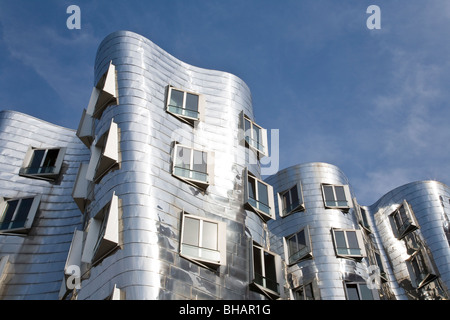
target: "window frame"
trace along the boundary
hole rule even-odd
[[[276,218],[275,214],[274,197],[273,187],[269,184],[258,178],[249,171],[246,167],[243,174],[244,182],[244,200],[245,208],[250,210],[256,213],[262,220],[266,222],[271,219],[275,220]],[[266,204],[261,202],[259,198],[259,183],[263,184],[267,189],[267,193],[268,203]],[[249,192],[249,178],[254,180],[255,190],[256,199],[251,198]],[[267,207],[269,212],[262,211],[260,204],[262,204]],[[251,204],[254,202],[256,204]]]
[[[172,175],[183,181],[202,189],[205,190],[213,183],[214,169],[213,165],[214,163],[214,152],[203,150],[204,149],[195,148],[175,142],[172,152]],[[189,162],[189,169],[178,167],[176,166],[178,155],[178,148],[190,149]],[[194,151],[201,152],[202,154],[202,160],[203,158],[203,154],[206,154],[206,172],[204,172],[193,170],[194,162]],[[184,170],[188,170],[189,173],[196,172],[203,173],[206,177],[206,181],[188,177],[176,173],[177,168]]]
[[[280,256],[268,250],[267,250],[257,243],[253,241],[250,242],[252,243],[250,253],[251,251],[250,280],[252,285],[259,291],[264,294],[271,299],[278,299],[281,295],[281,277],[280,273],[282,264]],[[265,254],[273,256],[275,275],[275,279],[271,279],[269,280],[275,282],[276,290],[274,290],[267,286],[266,271]],[[257,275],[255,265],[255,261],[259,259],[261,267],[262,275],[258,274],[261,278],[262,282],[257,279]],[[259,250],[260,256],[258,257],[255,256],[255,248]]]
[[[91,147],[91,156],[87,170],[86,179],[95,183],[98,183],[110,170],[119,165],[120,161],[120,156],[119,129],[117,123],[112,119],[108,130],[102,134],[99,138],[95,140]]]
[[[317,284],[317,280],[313,278],[313,280],[307,282],[293,289],[291,289],[293,298],[295,300],[307,300],[311,301],[316,300],[320,300],[320,292]],[[306,294],[307,290],[304,289],[310,287],[310,291],[312,295],[312,299],[307,297]],[[303,294],[299,292],[303,290]]]
[[[423,287],[437,278],[436,272],[430,259],[428,255],[425,250],[422,248],[415,252],[406,260],[409,266],[410,276],[414,275],[414,279],[410,278],[415,281],[414,282],[418,290]],[[416,273],[415,264],[419,270],[419,274]]]
[[[346,299],[347,300],[354,300],[356,299],[349,299],[348,285],[355,285],[356,287],[358,298],[357,300],[379,300],[379,296],[376,294],[377,290],[368,288],[368,286],[366,282],[348,281],[344,281],[344,288]],[[368,292],[372,293],[371,294],[372,299],[362,299],[363,293],[361,289],[361,285],[367,287]]]
[[[390,217],[394,233],[397,239],[403,239],[406,235],[415,230],[419,228],[419,226],[415,218],[414,212],[409,204],[405,199],[389,216]],[[404,211],[404,217],[401,211],[402,207]]]
[[[66,151],[66,147],[37,147],[29,146],[27,151],[22,165],[20,169],[19,174],[21,176],[49,181],[53,181],[57,179],[60,173]],[[30,166],[33,160],[36,151],[44,151],[44,155],[41,160],[40,165],[38,168],[39,170],[43,168],[53,168],[51,172],[43,172],[31,173],[27,171],[31,168]],[[58,150],[58,154],[54,160],[54,165],[50,167],[44,167],[43,165],[47,159],[48,153],[54,150]]]
[[[117,74],[116,69],[114,64],[110,61],[107,71],[105,72],[94,87],[92,91],[88,106],[86,112],[86,114],[93,118],[100,119],[104,111],[107,107],[111,105],[115,105],[119,104],[117,80]]]
[[[167,89],[166,104],[165,108],[166,112],[174,116],[180,120],[185,122],[193,126],[197,121],[201,121],[204,113],[204,109],[205,99],[203,95],[192,91],[182,89],[169,85]],[[183,98],[182,107],[175,106],[171,106],[170,103],[172,95],[172,90],[178,91],[183,93]],[[197,96],[198,100],[197,105],[197,111],[188,109],[186,107],[187,98],[188,94],[192,95]],[[181,109],[184,111],[188,110],[196,112],[198,116],[194,117],[171,110],[170,111],[170,107]]]
[[[345,258],[360,259],[366,257],[365,243],[364,242],[362,231],[358,229],[349,229],[335,228],[331,228],[332,235],[335,251],[337,257]],[[336,232],[343,232],[345,241],[346,247],[340,249],[347,249],[345,250],[354,249],[359,249],[360,254],[347,253],[343,253],[339,252],[338,243],[336,237]],[[347,232],[355,232],[356,238],[359,248],[349,248],[349,241],[348,237]]]
[[[20,207],[20,205],[24,199],[33,199],[27,214],[26,219],[23,224],[23,226],[12,228],[0,229],[0,234],[4,235],[13,234],[11,235],[20,234],[27,234],[31,228],[40,205],[41,195],[34,196],[30,196],[17,198],[6,198],[0,197],[0,226],[4,223],[3,219],[5,214],[8,207],[8,202],[13,201],[18,201],[12,216],[17,216],[17,212]],[[13,223],[13,219],[9,220],[9,224]]]
[[[241,110],[240,119],[240,128],[244,134],[242,136],[245,143],[245,146],[252,150],[253,150],[257,153],[258,157],[268,156],[268,143],[267,130],[254,122],[251,118],[242,111]],[[255,147],[253,141],[256,141],[253,136],[255,131],[254,128],[256,126],[261,134],[261,140],[259,144],[262,145],[262,148]],[[250,128],[246,130],[246,121],[250,122]]]
[[[81,261],[89,264],[96,265],[120,247],[119,226],[119,200],[114,191],[112,197],[90,220],[87,229],[87,234],[83,249],[83,252],[81,257]]]
[[[226,265],[226,223],[221,221],[214,220],[212,219],[189,214],[183,211],[181,225],[180,240],[179,255],[189,260],[197,263],[208,268],[221,266]],[[185,235],[188,230],[185,225],[186,221],[186,218],[200,221],[199,222],[198,235],[199,246],[197,247],[200,253],[204,250],[208,250],[217,252],[218,256],[217,260],[208,259],[200,256],[202,255],[200,254],[196,256],[188,253],[184,250],[183,250],[185,246],[189,246],[193,247],[195,246],[185,243]],[[214,250],[204,247],[203,238],[203,227],[205,222],[215,224],[217,225],[217,240],[216,250]]]
[[[322,195],[325,208],[334,209],[340,209],[346,211],[353,207],[352,199],[348,183],[344,185],[334,184],[322,183],[321,185]],[[339,204],[339,200],[337,200],[336,191],[336,187],[343,187],[345,198],[347,205],[343,205]],[[334,199],[336,200],[327,200],[326,196],[325,187],[332,187]],[[336,205],[332,205],[327,202],[334,201]]]
[[[312,244],[310,234],[309,226],[308,225],[296,232],[285,237],[283,237],[283,242],[285,250],[285,260],[287,265],[290,266],[305,260],[313,257],[312,252]],[[297,251],[291,254],[290,250],[289,240],[294,237],[297,237],[300,232],[304,232],[305,244],[306,252],[299,256],[293,259],[290,258],[297,254],[301,251],[303,251],[303,249]]]
[[[278,204],[279,214],[282,218],[294,213],[297,212],[305,210],[303,194],[302,186],[300,182],[298,182],[298,183],[287,189],[281,192],[277,193]],[[298,203],[295,205],[292,204],[292,195],[291,190],[295,189],[293,188],[297,188],[297,193]],[[289,194],[289,196],[291,203],[291,207],[289,211],[285,206],[284,195]]]

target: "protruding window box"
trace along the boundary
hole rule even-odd
[[[361,230],[345,229],[334,229],[333,227],[332,232],[337,257],[360,259],[366,256],[366,253],[362,234]]]
[[[28,197],[13,199],[8,199],[0,198],[0,234],[27,234],[31,228],[40,203],[41,197],[40,195],[33,197]]]
[[[193,92],[189,92],[184,90],[175,88],[171,86],[168,86],[168,90],[166,104],[166,111],[174,116],[179,119],[191,125],[194,125],[196,121],[200,121],[204,111],[204,96]]]
[[[308,225],[306,227],[295,233],[284,238],[285,252],[287,252],[286,257],[287,257],[286,261],[287,265],[292,265],[306,259],[312,258],[312,249],[310,235]]]
[[[261,158],[268,155],[268,149],[267,130],[258,125],[254,122],[242,111],[240,117],[240,128],[243,132],[242,138],[243,136],[245,143],[247,147],[257,152],[259,158]]]
[[[347,211],[354,206],[353,205],[351,198],[350,190],[348,185],[340,185],[322,184],[322,189],[323,197],[325,208],[336,209],[342,209],[343,211]]]
[[[279,213],[282,218],[292,213],[305,210],[304,206],[302,192],[301,184],[297,182],[297,184],[286,190],[277,194],[278,199],[278,203]]]
[[[413,211],[405,199],[402,204],[390,215],[394,228],[394,232],[399,240],[400,239],[404,238],[407,234],[419,228],[414,216]]]
[[[278,299],[281,295],[280,287],[281,275],[281,257],[265,249],[256,243],[253,243],[251,256],[252,262],[250,273],[250,277],[253,287],[271,299]]]
[[[244,198],[245,208],[252,211],[256,213],[265,221],[267,221],[271,219],[275,219],[275,214],[274,199],[273,188],[272,186],[257,178],[250,173],[246,167],[243,174],[244,184]]]
[[[96,119],[100,119],[103,112],[109,105],[115,105],[119,103],[118,100],[116,72],[115,67],[111,60],[108,68],[92,91],[91,96],[88,107],[86,113]]]
[[[86,208],[90,201],[89,197],[89,193],[91,189],[91,183],[87,178],[86,180],[86,175],[88,171],[89,163],[80,163],[80,165],[74,185],[72,193],[72,196],[75,202],[82,213],[84,213]]]
[[[32,178],[53,181],[57,179],[60,173],[66,149],[67,148],[38,148],[30,146],[27,151],[23,164],[19,172],[19,175]]]

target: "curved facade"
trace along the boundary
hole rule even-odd
[[[261,179],[260,159],[268,155],[267,131],[258,125],[254,117],[250,90],[242,80],[229,73],[195,67],[178,60],[142,36],[128,31],[118,31],[107,36],[99,46],[94,65],[94,83],[89,103],[83,111],[78,130],[62,128],[19,113],[7,111],[0,113],[0,192],[0,297],[4,299],[215,299],[257,300],[264,299],[448,299],[449,226],[450,188],[437,182],[420,182],[401,187],[387,194],[372,206],[360,206],[344,173],[338,167],[324,163],[306,163],[282,170],[265,180]]]

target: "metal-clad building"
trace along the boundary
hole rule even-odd
[[[16,112],[5,111],[0,114],[0,201],[0,298],[5,299],[242,299],[401,299],[448,298],[449,274],[448,216],[450,188],[437,182],[416,183],[392,191],[371,206],[360,206],[344,173],[332,164],[306,163],[282,170],[265,180],[261,178],[260,159],[268,155],[267,130],[259,126],[254,117],[250,90],[242,80],[232,74],[191,66],[170,55],[144,37],[128,31],[120,31],[107,36],[99,46],[95,62],[93,87],[88,105],[81,111],[78,130],[66,129]]]

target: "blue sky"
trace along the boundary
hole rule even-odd
[[[130,30],[143,35],[177,58],[195,66],[231,72],[244,80],[251,89],[256,122],[269,130],[280,129],[280,169],[299,163],[321,161],[338,165],[347,175],[360,203],[370,205],[388,191],[403,184],[419,180],[435,179],[450,185],[450,154],[448,146],[450,139],[450,58],[450,0],[339,0],[240,0],[186,0],[76,1],[48,0],[42,1],[0,0],[0,108],[20,111],[62,126],[76,129],[83,109],[87,106],[93,84],[93,64],[98,45],[105,36],[117,30]],[[378,5],[381,10],[381,30],[369,30],[366,25],[368,5]],[[70,4],[81,8],[81,29],[69,30],[65,24],[69,16],[65,11]]]

